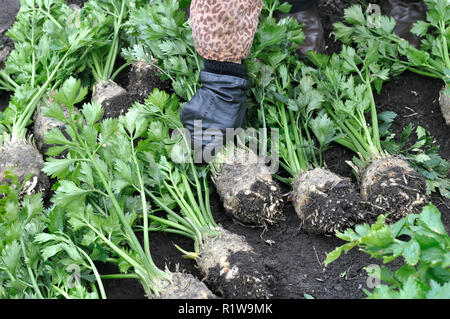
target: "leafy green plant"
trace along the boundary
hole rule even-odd
[[[360,55],[368,54],[369,48],[373,46],[373,42],[378,42],[377,52],[380,62],[387,66],[393,75],[397,75],[407,69],[418,74],[440,79],[449,84],[450,61],[449,54],[450,9],[446,1],[434,0],[424,0],[428,8],[426,21],[417,21],[411,31],[421,38],[421,46],[418,50],[412,46],[405,40],[395,35],[394,28],[396,23],[393,18],[385,16],[379,17],[379,23],[369,23],[369,17],[365,16],[360,6],[355,5],[345,10],[344,18],[346,23],[338,22],[334,24],[334,35],[346,45],[356,44]],[[450,93],[447,84],[447,96]]]
[[[303,114],[309,105],[317,104],[320,99],[314,90],[307,92],[307,96],[300,102],[301,87],[300,83],[302,74],[306,75],[311,69],[305,68],[301,71],[304,65],[299,62],[295,52],[296,47],[304,41],[304,35],[298,22],[292,18],[288,18],[277,21],[275,17],[275,11],[290,12],[290,5],[277,1],[264,1],[260,19],[260,23],[255,35],[254,43],[249,57],[245,61],[248,71],[248,76],[252,80],[251,95],[257,111],[257,120],[252,123],[255,127],[276,127],[281,129],[280,157],[284,160],[281,164],[294,179],[300,171],[309,167],[309,158],[307,154],[315,158],[315,152],[310,152],[314,142],[302,134],[300,126],[305,124]],[[260,143],[268,143],[270,139],[266,136],[261,136]],[[293,182],[277,176],[278,178],[288,183]],[[259,149],[266,150],[266,146],[264,145]],[[249,112],[253,111],[251,106]]]
[[[143,136],[142,145],[146,150],[142,157],[144,166],[143,171],[147,173],[144,179],[144,191],[155,205],[148,217],[151,222],[150,230],[168,232],[184,236],[193,240],[193,251],[188,251],[176,246],[187,257],[195,260],[206,281],[224,297],[233,298],[266,298],[271,295],[267,280],[269,275],[266,271],[248,267],[256,257],[250,245],[243,238],[224,229],[215,222],[212,213],[210,203],[210,188],[208,178],[210,166],[202,167],[195,166],[189,139],[186,135],[179,117],[179,111],[180,103],[177,97],[155,89],[146,100],[144,104],[136,103],[130,111],[149,123],[147,132]],[[239,266],[235,262],[233,256],[239,254]],[[238,276],[235,271],[239,267]]]
[[[437,191],[443,196],[449,199],[450,193],[450,182],[447,176],[450,169],[450,163],[439,155],[439,145],[436,145],[434,139],[423,127],[419,126],[414,130],[412,123],[405,127],[398,137],[388,129],[397,115],[392,112],[383,112],[378,115],[380,122],[380,133],[382,138],[381,142],[383,147],[391,154],[397,154],[405,157],[413,168],[425,177],[427,182],[427,194]],[[415,136],[412,135],[415,130]]]
[[[43,97],[47,95],[49,91],[59,86],[64,79],[71,74],[79,72],[85,67],[85,58],[93,39],[96,29],[93,17],[89,15],[83,15],[81,11],[69,9],[63,0],[35,1],[24,1],[18,14],[16,22],[10,31],[11,37],[16,41],[17,45],[15,50],[8,60],[6,70],[11,78],[18,84],[10,101],[8,108],[0,114],[0,182],[4,182],[4,172],[7,167],[14,166],[16,175],[21,183],[30,173],[34,174],[33,181],[37,179],[35,192],[46,192],[49,188],[48,178],[41,171],[43,160],[41,155],[32,141],[32,137],[27,135],[27,129],[36,110]]]
[[[66,122],[67,139],[60,130],[55,128],[46,135],[47,143],[58,145],[49,149],[48,154],[54,156],[67,149],[69,154],[63,159],[50,158],[43,169],[47,174],[58,179],[57,189],[51,201],[66,212],[71,229],[81,238],[81,245],[88,248],[98,242],[102,261],[111,262],[119,267],[121,274],[105,275],[101,278],[133,278],[140,281],[148,297],[160,297],[171,283],[175,275],[169,271],[157,268],[150,253],[150,241],[149,237],[151,204],[147,200],[147,190],[146,183],[154,176],[145,168],[152,151],[149,144],[145,139],[146,134],[157,134],[152,126],[138,112],[131,110],[127,114],[116,119],[107,119],[99,123],[103,110],[100,104],[96,102],[85,104],[78,115],[74,111],[74,104],[84,99],[88,89],[81,87],[81,83],[73,78],[69,78],[55,95],[55,104],[43,111],[45,115]],[[62,113],[62,104],[69,109],[69,117],[65,118]],[[144,235],[142,245],[134,228]],[[142,225],[138,225],[138,220],[142,220]]]
[[[129,31],[129,36],[133,38],[135,43],[132,47],[123,50],[123,54],[127,60],[144,60],[149,64],[155,66],[167,78],[171,80],[174,91],[185,101],[191,100],[197,90],[199,74],[203,66],[203,61],[196,51],[189,22],[185,18],[185,11],[180,9],[180,5],[179,1],[171,0],[159,0],[157,1],[152,1],[148,4],[133,11],[130,15],[129,24],[132,26]]]
[[[115,191],[120,184],[116,179],[131,170],[130,164],[136,169],[140,169],[127,161],[131,157],[135,159],[134,140],[140,136],[146,128],[144,119],[139,121],[131,115],[121,121],[115,120],[106,120],[101,123],[97,123],[102,114],[102,108],[98,103],[84,104],[80,114],[75,114],[74,105],[85,98],[87,90],[81,87],[81,83],[73,78],[69,78],[54,97],[56,104],[43,111],[45,115],[66,122],[69,140],[56,128],[46,135],[46,143],[60,145],[49,149],[49,155],[56,155],[66,149],[70,149],[67,157],[63,159],[50,159],[45,165],[43,170],[49,175],[60,180],[53,199],[54,204],[68,210],[69,222],[75,231],[80,230],[86,243],[90,244],[97,240],[101,242],[124,263],[123,271],[127,271],[129,267],[133,267],[133,272],[142,282],[147,294],[159,293],[153,281],[154,276],[169,280],[170,275],[157,269],[150,256],[148,233],[148,224],[144,225],[144,249],[131,227],[137,217],[136,206],[143,215],[145,222],[148,212],[143,191],[139,186],[142,203],[136,203],[135,197],[128,197],[135,206],[125,205],[127,197],[119,196]],[[70,116],[66,119],[62,114],[62,104],[68,108]],[[121,162],[125,155],[127,160],[121,167],[114,165]],[[124,242],[129,245],[129,249],[123,246]],[[137,180],[142,183],[141,174]],[[129,181],[134,184],[134,178]]]
[[[346,45],[356,44],[357,53],[360,57],[377,56],[379,68],[383,69],[386,76],[396,76],[407,70],[426,76],[443,79],[446,83],[450,79],[447,74],[449,69],[448,40],[449,35],[450,11],[445,2],[432,0],[426,1],[428,12],[426,21],[417,21],[411,31],[422,39],[421,48],[417,49],[411,46],[406,40],[399,37],[393,32],[396,22],[393,18],[380,15],[378,23],[369,23],[371,18],[364,14],[360,6],[355,5],[345,10],[345,22],[338,22],[334,24],[334,35]],[[417,142],[408,144],[412,130],[412,126],[407,126],[396,143],[391,133],[386,132],[387,138],[381,145],[392,154],[401,154],[405,156],[413,167],[427,178],[427,193],[439,189],[443,196],[448,196],[448,182],[447,175],[449,167],[447,162],[440,157],[437,152],[438,147],[432,145],[432,138],[421,128],[416,128]],[[395,116],[390,111],[379,115],[385,126],[390,124]],[[380,93],[384,79],[380,78],[373,83],[374,88]]]
[[[36,194],[21,196],[22,185],[19,184],[17,177],[9,170],[6,175],[11,181],[0,186],[0,299],[11,298],[17,299],[26,298],[94,298],[105,297],[105,293],[97,270],[91,258],[64,233],[63,217],[58,209],[44,211],[41,194]],[[77,270],[78,274],[73,275],[70,269]],[[100,292],[96,289],[95,282],[97,282]]]
[[[128,21],[128,17],[131,11],[135,10],[138,5],[144,1],[106,0],[88,1],[84,6],[83,10],[87,12],[96,18],[96,23],[99,27],[96,36],[96,42],[94,48],[91,52],[91,59],[88,63],[91,69],[96,83],[109,80],[114,81],[115,77],[130,63],[125,63],[121,66],[115,69],[116,61],[121,48],[121,34]]]
[[[7,34],[15,43],[15,47],[1,72],[6,81],[3,86],[14,92],[8,108],[3,113],[0,118],[4,127],[15,138],[25,138],[27,126],[39,102],[49,89],[53,89],[59,86],[64,79],[70,74],[82,71],[85,66],[84,58],[88,52],[87,48],[91,44],[92,36],[96,29],[91,16],[81,16],[80,12],[71,9],[61,0],[41,1],[29,0],[23,2],[15,22]]]
[[[441,214],[437,208],[430,204],[424,208],[420,214],[412,215],[402,219],[390,226],[385,223],[385,216],[380,215],[376,223],[370,226],[367,224],[357,225],[354,230],[348,229],[342,233],[337,232],[336,236],[348,242],[326,255],[325,266],[339,258],[342,253],[346,253],[356,247],[374,258],[380,259],[386,264],[401,257],[405,263],[394,272],[384,265],[379,272],[374,271],[375,268],[366,268],[369,276],[374,276],[384,282],[372,291],[364,290],[369,298],[406,298],[410,299],[423,298],[439,298],[446,299],[450,298],[450,239],[441,221]]]
[[[376,43],[371,48],[371,53],[361,57],[352,47],[343,46],[341,53],[329,57],[318,54],[310,54],[310,60],[322,69],[317,78],[319,91],[325,96],[326,103],[324,103],[326,110],[345,135],[340,138],[338,142],[358,153],[360,157],[366,160],[376,157],[383,157],[385,153],[381,146],[377,112],[372,87],[387,80],[389,73],[389,69],[383,69],[378,61]],[[365,116],[366,112],[370,114],[370,122],[368,123]]]
[[[164,92],[156,90],[146,99],[145,104],[136,104],[132,110],[149,121],[148,139],[144,142],[148,143],[148,162],[145,170],[150,172],[145,181],[147,195],[151,198],[158,208],[167,213],[167,218],[161,218],[154,214],[150,214],[149,218],[157,229],[161,231],[176,233],[186,236],[194,240],[194,253],[189,253],[182,251],[192,258],[196,258],[205,240],[210,236],[218,236],[220,231],[212,216],[209,200],[210,192],[207,177],[208,167],[198,168],[194,165],[190,150],[182,130],[183,126],[178,116],[179,100],[174,96],[170,96]],[[178,133],[178,137],[169,133],[174,131]],[[179,208],[178,212],[174,211],[175,207]]]
[[[378,50],[380,43],[372,41],[364,54],[356,51],[354,48],[344,45],[341,52],[330,57],[317,53],[309,53],[310,61],[319,67],[320,71],[314,74],[318,89],[325,96],[323,105],[342,135],[334,141],[353,151],[357,154],[349,164],[353,168],[360,185],[361,201],[368,205],[367,211],[371,211],[370,215],[393,212],[389,217],[391,223],[411,213],[418,213],[427,202],[425,177],[417,172],[402,158],[389,153],[381,142],[380,124],[374,97],[374,89],[380,90],[383,83],[389,79],[391,72],[390,66],[383,63],[379,57]]]
[[[259,27],[256,33],[253,47],[249,58],[246,62],[250,76],[254,83],[251,89],[251,96],[256,105],[258,123],[253,124],[265,128],[278,129],[280,139],[276,141],[261,135],[260,143],[280,143],[270,149],[279,151],[280,165],[289,177],[283,176],[283,172],[273,176],[292,187],[291,197],[297,214],[303,222],[303,228],[309,232],[322,233],[333,233],[335,229],[344,229],[352,226],[359,215],[354,210],[354,203],[358,196],[354,188],[349,181],[326,169],[322,154],[327,150],[332,142],[342,139],[343,135],[323,106],[326,98],[318,85],[319,71],[301,62],[295,50],[304,40],[304,35],[297,20],[290,18],[275,20],[275,11],[288,12],[290,7],[285,4],[280,5],[279,1],[268,1],[264,3]],[[340,195],[335,192],[336,188],[340,189]],[[259,148],[264,150],[267,146],[263,145]]]

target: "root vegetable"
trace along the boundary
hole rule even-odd
[[[157,280],[156,286],[163,292],[158,296],[154,298],[161,299],[215,299],[217,298],[208,288],[204,283],[200,281],[192,275],[184,273],[176,272],[177,273],[172,273],[172,277],[170,281],[164,280]]]
[[[412,213],[420,213],[423,207],[430,201],[426,193],[426,182],[425,177],[414,170],[405,160],[395,157],[388,157],[375,160],[365,168],[361,176],[361,197],[364,202],[369,203],[370,208],[376,215],[390,213],[387,219],[388,222],[394,222]]]
[[[50,185],[48,177],[41,171],[44,163],[42,156],[36,148],[25,140],[11,140],[3,143],[2,147],[0,149],[0,184],[6,183],[5,173],[7,169],[11,167],[18,178],[19,183],[23,183],[31,174],[31,178],[26,183],[22,192],[29,194],[40,192],[44,194],[50,189]]]
[[[235,219],[243,223],[257,225],[272,224],[283,219],[282,209],[284,205],[280,188],[272,178],[269,168],[260,160],[256,154],[251,151],[233,147],[221,153],[216,156],[212,170],[212,178],[218,193],[222,201],[226,212]]]
[[[258,256],[247,242],[243,236],[239,236],[221,228],[220,230],[220,236],[210,237],[206,239],[200,250],[200,256],[197,260],[197,264],[202,272],[206,276],[205,280],[217,291],[222,295],[232,299],[266,299],[272,296],[270,284],[273,279],[272,275],[264,269],[264,264],[258,261]]]
[[[447,125],[450,125],[450,96],[445,92],[449,92],[448,85],[448,83],[440,92],[439,100],[440,108]]]
[[[355,157],[352,166],[359,176],[361,202],[360,209],[364,211],[364,221],[373,222],[379,214],[388,215],[387,222],[393,222],[412,213],[418,213],[428,201],[426,194],[426,181],[424,176],[414,170],[405,160],[393,156],[386,151],[381,143],[377,109],[372,86],[376,86],[376,76],[371,75],[370,66],[373,61],[363,56],[361,52],[349,46],[343,46],[341,53],[333,55],[330,59],[337,63],[320,63],[324,73],[316,77],[320,86],[330,99],[325,105],[327,112],[339,127],[343,136],[336,141],[342,145],[358,154],[358,158]],[[341,74],[342,68],[340,63],[348,64],[349,69],[345,75]],[[378,49],[377,44],[370,42],[369,51]],[[364,112],[370,112],[370,122],[368,123]],[[389,78],[385,75],[383,81]]]
[[[39,105],[34,115],[33,124],[33,136],[34,136],[37,148],[42,154],[46,153],[50,147],[54,146],[56,145],[46,144],[45,141],[45,134],[54,128],[59,128],[63,133],[65,130],[65,123],[53,118],[47,117],[43,115],[42,111]],[[67,108],[63,106],[63,112],[66,118],[69,116],[69,112]],[[46,99],[46,106],[51,102]],[[60,156],[64,156],[67,152],[63,152]],[[78,112],[75,107],[75,112],[78,113]]]
[[[359,195],[351,182],[348,178],[343,178],[326,169],[321,168],[317,168],[300,174],[293,183],[293,199],[295,211],[303,223],[303,227],[310,233],[333,233],[337,230],[343,232],[347,227],[352,227],[364,218],[358,207]]]
[[[143,103],[150,93],[156,88],[167,91],[170,87],[170,83],[166,81],[162,81],[158,74],[159,72],[156,67],[149,64],[143,60],[140,60],[132,62],[130,71],[128,74],[129,84],[127,90],[132,99],[137,101]]]
[[[103,118],[115,118],[120,116],[126,113],[132,103],[130,96],[126,90],[114,82],[110,80],[108,81],[102,81],[96,84],[93,91],[92,101],[97,101],[103,106],[104,110]]]
[[[4,63],[7,59],[12,49],[7,46],[0,50],[0,69],[3,68],[4,64]]]
[[[182,126],[181,122],[176,122],[171,119],[172,109],[177,108],[178,98],[156,90],[146,101],[146,105],[136,104],[130,112],[140,119],[145,119],[152,123],[158,124],[163,135],[155,139],[150,135],[147,141],[142,142],[148,149],[141,148],[142,153],[152,149],[157,154],[146,159],[146,165],[143,170],[151,173],[144,179],[145,185],[145,192],[156,208],[148,217],[154,229],[187,237],[193,240],[194,251],[190,252],[177,247],[186,257],[195,260],[206,281],[215,293],[225,298],[268,298],[272,296],[270,282],[273,277],[265,267],[260,258],[242,236],[233,234],[219,226],[214,220],[210,204],[210,186],[208,182],[208,171],[211,166],[201,167],[195,166],[192,154],[183,162],[172,163],[170,155],[179,144],[173,144],[172,148],[163,143],[169,139],[169,128],[178,130]],[[227,164],[215,162],[213,170],[220,175],[221,169],[225,169]],[[183,136],[180,142],[188,143],[187,137]],[[166,215],[160,214],[162,209]],[[267,183],[266,177],[263,181]],[[231,151],[226,153],[230,155]]]

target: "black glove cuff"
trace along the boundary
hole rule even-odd
[[[205,59],[204,61],[205,71],[212,73],[226,75],[237,76],[235,77],[245,78],[246,69],[244,64],[240,64],[229,62],[217,62],[219,61],[209,60]]]
[[[301,0],[303,1],[295,0],[290,0],[286,1],[288,2],[292,5],[290,13],[295,13],[308,10],[318,4],[319,1],[317,0]],[[285,1],[280,1],[283,2]]]

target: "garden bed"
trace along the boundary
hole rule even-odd
[[[379,262],[354,249],[326,268],[323,264],[326,254],[345,242],[333,236],[311,235],[301,229],[301,223],[290,204],[285,207],[286,220],[265,229],[245,227],[233,221],[225,213],[218,195],[214,193],[211,202],[214,219],[226,229],[243,236],[259,255],[265,256],[264,265],[275,275],[274,298],[304,298],[305,294],[318,298],[337,298],[342,299],[363,298],[365,295],[362,289],[366,288],[367,274],[363,268],[371,264]],[[380,95],[376,96],[378,111],[392,111],[398,114],[392,127],[393,132],[399,134],[407,124],[419,125],[425,128],[435,139],[440,148],[440,154],[443,159],[450,160],[450,128],[445,123],[440,111],[438,100],[442,85],[440,81],[407,72],[401,76],[392,80],[384,86]],[[163,268],[166,264],[173,272],[178,264],[181,269],[196,276],[201,277],[200,273],[192,260],[184,259],[174,245],[179,245],[182,249],[190,250],[191,240],[174,235],[159,232],[150,234],[152,254],[158,267]],[[109,298],[144,298],[144,292],[141,285],[133,279],[104,280],[106,292]],[[350,167],[344,160],[351,160],[352,154],[342,147],[336,146],[324,154],[328,169],[343,176],[354,178]],[[320,10],[327,35],[332,28],[332,23],[341,18],[345,7],[358,1],[322,1]],[[431,195],[433,204],[441,211],[443,222],[447,230],[450,231],[450,201],[435,193]],[[129,67],[116,78],[121,87],[127,87]],[[341,47],[331,38],[327,37],[327,53],[336,52]],[[0,93],[0,112],[4,109],[9,98],[8,94]],[[117,272],[109,265],[99,265],[100,271],[105,274]],[[0,35],[0,39],[4,45],[10,44],[5,36]],[[84,1],[68,1],[81,5]],[[11,3],[7,1],[6,7]]]

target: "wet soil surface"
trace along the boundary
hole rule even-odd
[[[344,299],[361,298],[365,296],[363,289],[367,289],[367,275],[363,267],[379,262],[356,250],[352,250],[325,268],[323,263],[326,254],[345,242],[332,236],[316,235],[309,234],[304,231],[292,205],[288,203],[285,208],[286,220],[266,229],[244,227],[240,224],[235,223],[225,213],[218,195],[214,193],[211,199],[213,215],[218,223],[228,230],[244,236],[257,254],[263,256],[261,262],[271,269],[275,278],[274,297],[283,299],[304,298],[305,293],[317,298],[329,298]],[[450,128],[446,126],[438,105],[439,90],[442,86],[441,82],[407,72],[386,84],[376,100],[379,112],[389,110],[399,114],[391,129],[398,134],[409,123],[422,126],[434,136],[437,144],[441,145],[440,155],[450,161]],[[157,266],[162,268],[166,266],[173,271],[178,267],[202,279],[194,261],[183,258],[180,252],[175,248],[174,243],[186,250],[192,250],[192,241],[172,234],[160,233],[151,233],[151,250]],[[145,298],[143,289],[136,280],[104,280],[105,287],[108,298]],[[351,168],[344,162],[351,159],[354,154],[336,145],[324,155],[329,169],[340,175],[353,178]],[[332,30],[332,23],[342,18],[343,8],[358,1],[335,0],[337,1],[323,0],[320,5],[320,12],[326,34]],[[440,209],[445,227],[450,231],[450,201],[443,198],[438,194],[432,194],[431,200]],[[326,54],[340,50],[340,44],[331,37],[327,37]],[[118,273],[114,266],[99,264],[102,274]],[[10,8],[16,1],[0,0],[0,8]],[[0,111],[9,97],[0,91]],[[394,269],[399,267],[399,260],[389,265]],[[127,83],[121,83],[120,77],[116,80],[125,88]],[[81,5],[84,1],[69,1]],[[5,43],[2,31],[0,40]],[[290,191],[285,188],[284,193]]]

